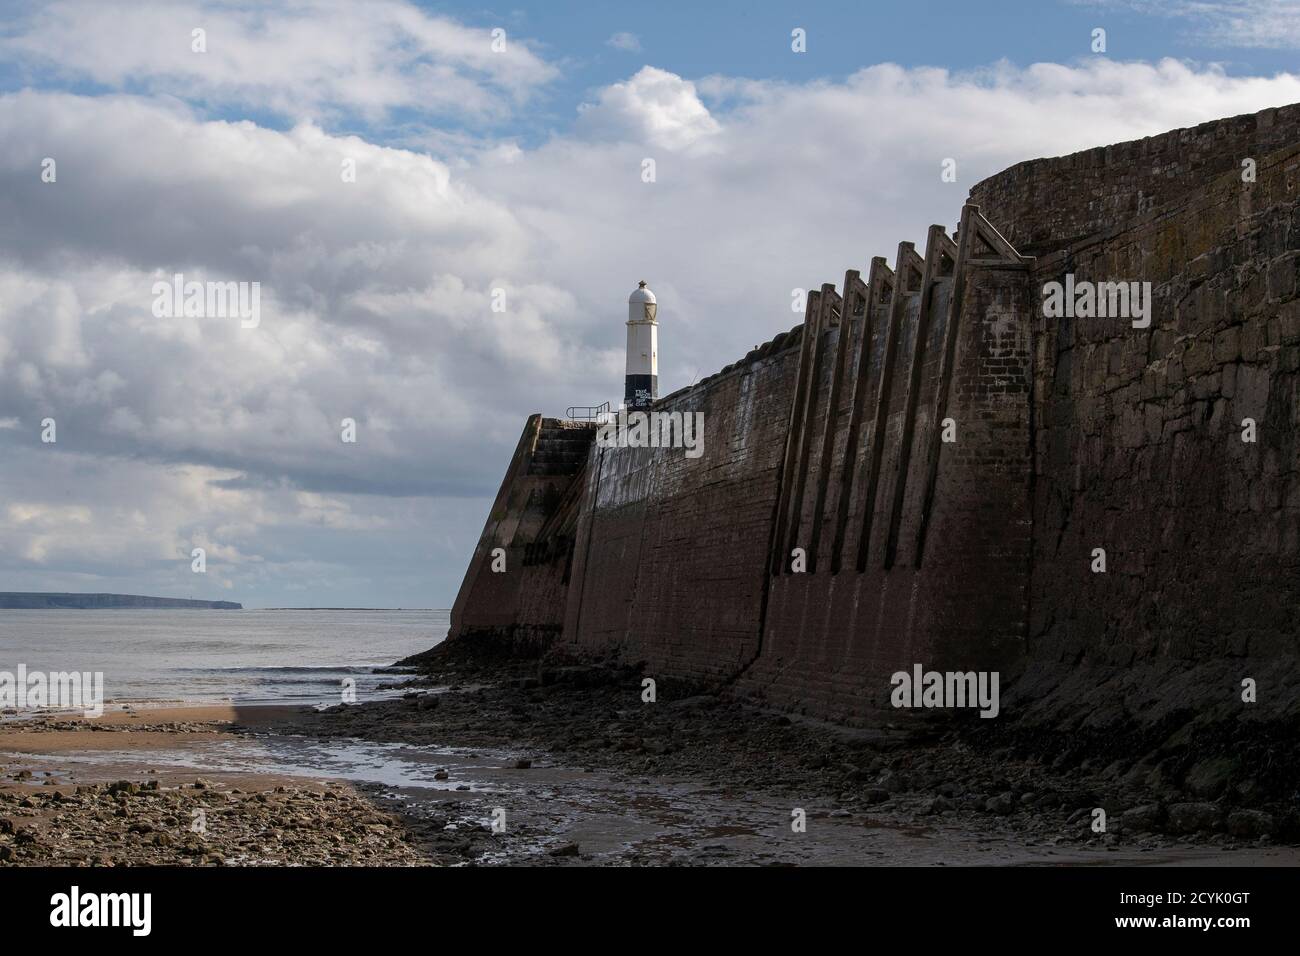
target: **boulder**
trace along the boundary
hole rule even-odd
[[[1233,769],[1233,763],[1229,758],[1215,757],[1198,762],[1188,772],[1185,779],[1185,787],[1194,796],[1206,799],[1214,799],[1221,795],[1227,785]]]
[[[1009,815],[1016,809],[1016,801],[1013,792],[1007,791],[991,797],[985,802],[985,810],[990,813],[998,815]]]
[[[1222,824],[1222,812],[1218,805],[1208,802],[1191,802],[1171,804],[1168,811],[1168,827],[1171,833],[1185,834],[1219,829]]]
[[[1275,821],[1271,814],[1265,812],[1253,810],[1236,810],[1229,814],[1227,820],[1227,829],[1232,836],[1242,838],[1255,838],[1271,834],[1275,828]]]
[[[1159,833],[1163,827],[1165,819],[1165,814],[1162,807],[1158,804],[1148,804],[1132,808],[1124,812],[1121,816],[1121,827],[1127,833]]]

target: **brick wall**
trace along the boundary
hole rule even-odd
[[[856,466],[848,482],[847,534],[837,573],[827,559],[827,534],[817,544],[823,559],[806,573],[790,573],[786,562],[771,580],[761,654],[739,679],[741,689],[779,706],[853,722],[879,718],[888,705],[891,674],[914,665],[1004,670],[1024,652],[1030,537],[1030,450],[1031,311],[1027,264],[1006,261],[995,269],[971,267],[963,271],[960,298],[954,305],[954,274],[939,264],[902,283],[886,307],[872,310],[871,351],[855,389],[864,395]],[[824,426],[833,420],[847,433],[852,424],[843,401],[829,417],[830,372],[825,371],[810,394]],[[944,445],[935,432],[937,401],[955,422],[957,441]],[[842,322],[823,337],[823,352],[833,355],[846,325]],[[870,524],[866,520],[872,471],[879,471]],[[859,350],[865,337],[852,320],[848,331]],[[829,460],[832,478],[843,476],[843,458]],[[893,274],[906,269],[911,250],[903,249]],[[787,547],[812,545],[797,534],[786,539]],[[943,368],[951,328],[952,367]],[[865,531],[870,536],[859,566],[859,544]],[[861,356],[850,351],[848,368],[858,368]],[[873,439],[877,421],[884,431],[879,448]],[[808,467],[818,473],[823,462],[811,455]],[[842,451],[850,442],[837,440],[832,447]],[[956,250],[944,237],[930,240]],[[920,548],[923,523],[927,544]]]
[[[632,661],[646,661],[654,673],[704,681],[729,678],[757,652],[770,531],[799,349],[783,348],[658,402],[656,411],[704,412],[704,454],[688,460],[680,449],[592,448],[588,491],[579,525],[565,637],[585,651],[613,652]]]

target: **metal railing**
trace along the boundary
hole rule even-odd
[[[608,420],[611,415],[610,401],[607,401],[597,406],[570,406],[566,411],[566,419],[573,421],[590,421],[602,423]]]

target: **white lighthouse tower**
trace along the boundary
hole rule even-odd
[[[627,349],[625,379],[625,406],[630,409],[647,408],[657,397],[657,303],[655,295],[646,286],[646,281],[641,281],[637,290],[633,291],[629,298],[627,329]]]

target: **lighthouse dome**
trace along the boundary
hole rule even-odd
[[[629,295],[628,318],[629,323],[647,323],[654,324],[657,319],[657,309],[656,298],[653,292],[646,287],[645,281],[641,281],[638,288]]]
[[[647,288],[645,281],[640,281],[637,289],[633,291],[629,297],[629,304],[652,303],[656,303],[656,298],[653,292]]]

